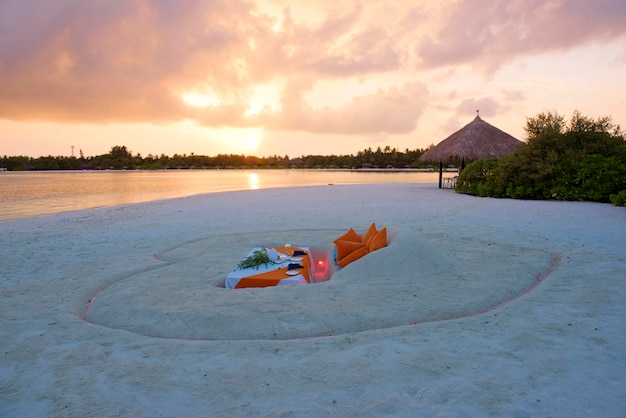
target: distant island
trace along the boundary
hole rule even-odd
[[[164,155],[157,156],[149,154],[146,158],[138,154],[134,155],[124,146],[114,146],[109,153],[85,158],[81,150],[79,157],[55,156],[30,157],[22,156],[0,157],[0,167],[9,171],[60,170],[154,170],[177,169],[250,169],[256,168],[279,169],[417,169],[430,170],[429,164],[420,163],[420,156],[428,149],[420,149],[400,151],[388,146],[374,150],[370,148],[348,155],[311,155],[292,158],[285,156],[260,157],[230,154],[220,154],[214,157],[190,154],[168,156]]]

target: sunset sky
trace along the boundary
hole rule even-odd
[[[612,116],[614,122],[626,128],[626,0],[362,0],[254,0],[0,0],[0,155],[72,155],[97,155],[109,152],[112,146],[124,145],[135,155],[211,154],[228,153],[268,156],[273,155],[352,154],[369,147],[421,148],[436,144],[471,121],[479,108],[481,118],[523,141],[526,118],[541,112],[557,112],[569,119],[576,108],[588,117]]]

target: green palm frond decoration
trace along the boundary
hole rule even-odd
[[[260,265],[267,265],[270,261],[270,259],[267,251],[264,247],[263,249],[254,251],[252,255],[248,256],[237,265],[237,269],[241,269],[254,268],[258,270]]]

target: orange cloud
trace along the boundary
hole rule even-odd
[[[625,35],[626,3],[620,0],[604,0],[599,2],[550,0],[512,0],[504,2],[495,2],[487,0],[459,1],[452,7],[447,7],[436,31],[418,41],[415,51],[420,65],[428,68],[459,64],[465,64],[493,71],[517,57],[529,54],[538,54],[550,51],[562,51],[594,41],[605,41],[615,39]]]
[[[0,112],[5,119],[96,123],[129,122],[165,123],[192,120],[209,127],[245,127],[345,134],[408,133],[414,130],[425,107],[430,103],[423,68],[441,69],[452,78],[454,66],[467,66],[492,71],[520,56],[570,48],[593,41],[614,39],[625,34],[626,6],[622,0],[578,1],[513,0],[505,2],[465,0],[452,3],[399,1],[391,4],[385,1],[354,2],[346,6],[330,1],[308,1],[290,8],[285,0],[267,0],[257,4],[242,0],[186,0],[41,1],[37,0],[1,2],[0,75]],[[315,108],[303,98],[322,80],[369,80],[384,76],[377,93],[356,92],[335,107]],[[486,113],[500,110],[495,97],[479,103],[463,102],[458,109],[480,105]],[[211,106],[190,106],[188,98],[211,91]],[[307,10],[318,11],[307,18]],[[266,90],[263,86],[282,86]]]
[[[327,107],[320,109],[314,109],[304,102],[300,93],[296,90],[290,90],[285,94],[282,106],[285,111],[279,118],[269,119],[268,124],[270,128],[281,130],[301,130],[320,133],[367,134],[382,132],[393,133],[406,133],[415,129],[417,122],[428,102],[428,91],[422,83],[410,83],[398,88],[394,87],[387,90],[380,90],[374,94],[364,96],[354,97],[348,104],[338,107]]]

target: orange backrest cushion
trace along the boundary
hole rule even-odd
[[[386,226],[379,231],[377,233],[370,242],[368,248],[370,252],[375,251],[378,249],[385,247],[387,244],[387,233]]]
[[[335,244],[337,248],[337,259],[340,260],[347,256],[351,253],[365,246],[365,244],[361,242],[357,242],[337,240]]]
[[[342,268],[364,256],[369,252],[366,246],[362,246],[362,247],[354,251],[342,259],[341,258],[338,262],[338,266]]]
[[[368,242],[369,241],[376,235],[377,231],[375,223],[372,223],[364,234],[362,238],[362,242],[367,245],[369,245]]]
[[[352,228],[350,228],[347,232],[333,241],[336,244],[337,241],[343,241],[360,242],[362,241],[361,236]]]

